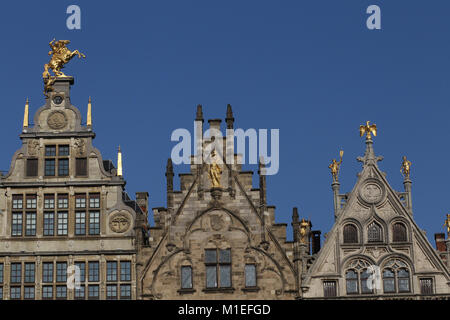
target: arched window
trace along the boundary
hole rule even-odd
[[[356,226],[355,226],[351,224],[348,224],[344,226],[343,233],[344,239],[344,243],[358,243],[358,232]]]
[[[368,282],[371,274],[367,271],[371,264],[364,260],[360,259],[356,259],[351,262],[347,267],[346,276],[346,284],[347,294],[358,294],[360,293],[365,294],[369,294],[373,293],[373,290],[369,288]]]
[[[393,226],[393,242],[403,242],[407,241],[407,234],[405,225],[402,223],[395,223]]]
[[[410,274],[408,266],[402,261],[397,259],[393,259],[388,262],[385,266],[383,272],[383,287],[385,293],[394,293],[398,292],[401,293],[410,292]]]
[[[375,222],[373,222],[369,225],[368,230],[368,242],[381,242],[382,240],[382,231],[381,227]]]
[[[358,289],[358,274],[353,270],[348,270],[346,274],[346,284],[347,294],[358,294],[359,290]]]
[[[181,266],[181,288],[184,289],[191,289],[193,288],[192,273],[192,266]]]

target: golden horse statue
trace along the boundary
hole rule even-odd
[[[57,40],[56,42],[54,38],[49,44],[52,50],[47,53],[52,56],[48,64],[44,64],[44,71],[42,75],[44,80],[44,94],[48,97],[48,92],[52,91],[52,87],[57,77],[67,77],[61,70],[64,66],[66,64],[76,55],[80,58],[85,58],[86,56],[82,53],[77,50],[71,51],[66,47],[70,42],[69,40]],[[54,76],[51,75],[49,71],[50,69],[54,72]]]

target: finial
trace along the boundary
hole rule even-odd
[[[406,156],[403,156],[402,159],[402,164],[400,170],[400,171],[404,177],[405,180],[408,180],[410,177],[410,168],[412,164],[412,162],[408,160]]]
[[[338,182],[338,178],[340,167],[340,166],[342,163],[342,162],[344,151],[342,150],[341,149],[339,154],[340,156],[340,160],[341,161],[337,162],[336,159],[332,159],[332,163],[327,167],[331,169],[331,173],[333,178],[333,182]]]
[[[371,135],[372,133],[375,137],[377,134],[377,129],[376,124],[374,124],[370,125],[370,121],[366,121],[366,125],[360,125],[360,134],[361,138],[364,134],[367,134],[366,138],[367,140],[371,140]]]
[[[168,158],[166,168],[166,177],[169,174],[173,174],[173,168],[172,159],[170,158]]]
[[[202,105],[200,104],[198,105],[197,106],[196,119],[194,120],[198,121],[202,121],[203,123],[204,119],[203,118]]]
[[[292,218],[293,222],[298,222],[299,217],[298,212],[298,208],[296,207],[293,208],[293,213]]]
[[[226,120],[225,118],[227,125],[227,129],[231,129],[233,128],[234,120],[232,109],[232,108],[230,104],[227,105]]]
[[[24,113],[23,126],[24,129],[28,127],[29,123],[29,101],[27,96],[25,107]]]
[[[87,126],[92,126],[92,110],[91,101],[91,97],[89,96],[88,104],[87,115]]]
[[[121,149],[119,144],[118,151],[118,155],[117,166],[118,164],[117,172],[117,176],[123,176],[122,163],[122,154]]]
[[[446,217],[447,217],[445,221],[444,226],[445,227],[447,228],[447,238],[450,239],[450,214],[447,214]]]

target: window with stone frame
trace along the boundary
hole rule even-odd
[[[45,176],[49,177],[56,176],[60,176],[64,177],[69,175],[69,161],[70,149],[69,145],[46,145],[45,148],[44,171]]]
[[[392,229],[393,233],[393,242],[406,242],[407,240],[407,230],[404,224],[399,222],[398,222],[394,224]]]
[[[185,266],[181,266],[181,289],[192,289],[193,287],[192,266],[188,265],[183,265]]]
[[[206,288],[212,289],[213,288],[231,288],[231,249],[206,249],[205,252],[206,281]]]
[[[38,176],[38,159],[36,158],[28,158],[26,161],[26,176],[29,177],[34,177]]]
[[[383,282],[383,287],[384,293],[406,293],[411,292],[410,283],[410,269],[408,265],[403,261],[399,259],[392,259],[383,265],[383,270],[382,274]]]
[[[245,278],[245,287],[248,288],[256,288],[257,286],[256,268],[256,264],[252,263],[253,264],[246,264],[244,268]]]
[[[325,280],[324,282],[323,280],[324,297],[336,297],[337,295],[336,281],[334,280]]]
[[[373,222],[369,224],[368,229],[368,242],[382,242],[382,230],[381,226],[377,223],[375,222]]]
[[[46,236],[54,236],[55,234],[55,195],[53,194],[45,194],[44,197],[44,203],[43,224],[43,235]]]
[[[431,295],[434,293],[434,289],[433,278],[429,277],[427,278],[421,278],[419,279],[420,285],[421,294],[424,295]]]
[[[367,271],[372,264],[362,259],[356,259],[351,261],[347,264],[345,276],[346,282],[346,291],[347,295],[368,294],[372,294],[374,293],[373,289],[369,289],[368,282],[370,275],[371,274]]]
[[[3,300],[3,291],[4,275],[4,264],[2,263],[0,263],[0,300]]]
[[[36,226],[37,216],[36,212],[37,208],[37,198],[36,194],[26,195],[24,204],[24,196],[17,194],[13,195],[11,216],[11,236],[36,236]]]
[[[76,176],[79,177],[83,177],[87,176],[87,158],[76,158]]]
[[[344,226],[343,231],[343,236],[344,242],[345,244],[358,243],[358,230],[356,226],[352,224],[348,224]]]

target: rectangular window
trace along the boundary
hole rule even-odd
[[[53,263],[51,262],[45,262],[43,263],[42,272],[42,281],[45,283],[52,283],[53,281]]]
[[[121,286],[120,284],[120,297],[122,300],[126,300],[131,299],[131,285],[126,284],[122,284]]]
[[[21,283],[21,278],[22,264],[20,263],[11,263],[11,267],[10,282],[13,283]]]
[[[427,295],[429,295],[433,294],[433,279],[431,278],[422,278],[421,280],[420,278],[421,294]]]
[[[84,299],[85,299],[85,287],[86,286],[82,285],[81,284],[79,289],[75,288],[75,299],[79,300]]]
[[[3,287],[0,287],[0,300],[3,300]]]
[[[59,236],[60,235],[67,235],[68,221],[68,213],[66,212],[58,212],[57,231]]]
[[[18,212],[16,213],[12,213],[12,226],[11,224],[12,229],[11,232],[12,236],[21,236],[22,234],[22,213],[18,213]]]
[[[23,209],[23,196],[21,195],[13,195],[12,206],[13,209]]]
[[[55,159],[45,159],[45,176],[55,176]]]
[[[88,288],[88,298],[91,299],[95,300],[99,299],[99,286],[97,285],[89,285]]]
[[[256,287],[256,265],[254,264],[246,264],[245,267],[245,286],[248,287]]]
[[[33,263],[25,263],[25,283],[34,283],[35,281],[35,264]]]
[[[192,267],[190,266],[182,266],[181,269],[181,288],[184,289],[191,289],[193,288],[192,275]]]
[[[117,285],[107,285],[107,300],[116,300],[117,298]]]
[[[54,209],[55,207],[55,202],[54,195],[50,194],[44,196],[44,209]]]
[[[36,234],[36,213],[34,212],[27,212],[26,215],[26,220],[25,235],[28,236],[35,236]]]
[[[226,287],[231,287],[231,249],[219,250],[217,255],[217,249],[206,249],[205,252],[206,278],[206,282],[207,288]]]
[[[58,162],[58,176],[68,176],[69,174],[69,159],[59,159]]]
[[[56,265],[56,282],[66,282],[67,280],[67,263],[65,262],[57,262]]]
[[[323,283],[324,293],[324,297],[336,297],[337,295],[336,285],[336,281],[324,281]]]
[[[76,176],[87,176],[87,158],[77,158],[76,161]]]
[[[38,159],[27,159],[26,166],[26,175],[29,177],[36,177],[38,174]]]
[[[4,280],[3,281],[4,273],[4,267],[3,263],[0,263],[0,284],[2,284]]]
[[[89,270],[88,281],[91,282],[95,282],[99,281],[99,262],[89,262],[88,264]]]
[[[44,228],[43,232],[44,236],[53,236],[54,234],[54,213],[52,212],[45,212],[44,215]]]
[[[36,209],[37,205],[37,202],[36,195],[27,195],[26,198],[26,208],[29,209]]]
[[[100,195],[98,194],[89,194],[89,204],[90,208],[100,208]]]
[[[217,267],[215,266],[206,266],[206,284],[207,288],[217,288]]]
[[[75,264],[80,270],[80,282],[85,282],[85,262],[75,262]]]
[[[59,195],[58,196],[58,209],[67,209],[68,207],[68,195],[66,194],[61,194]]]
[[[86,208],[86,195],[84,194],[76,194],[75,197],[75,208],[79,209],[80,208]]]
[[[53,287],[51,286],[43,286],[42,289],[42,298],[45,299],[53,299]]]
[[[100,234],[100,212],[96,211],[93,211],[89,212],[89,234],[92,235],[96,235]]]
[[[68,145],[60,145],[58,148],[58,156],[69,156],[69,150],[70,150]]]
[[[24,289],[24,299],[28,299],[33,300],[35,299],[35,287],[33,286],[25,286]]]
[[[86,213],[84,212],[76,212],[75,215],[75,235],[85,235],[86,233]]]
[[[56,156],[56,146],[52,145],[50,146],[46,146],[45,149],[45,156]]]
[[[127,261],[121,261],[120,264],[120,280],[123,281],[131,281],[131,262]]]
[[[117,262],[113,261],[108,261],[107,264],[107,281],[117,281]]]
[[[67,286],[65,285],[59,285],[61,286],[56,286],[56,298],[59,299],[66,299],[67,297]]]
[[[10,290],[10,299],[12,300],[16,300],[21,299],[21,287],[11,287]]]

